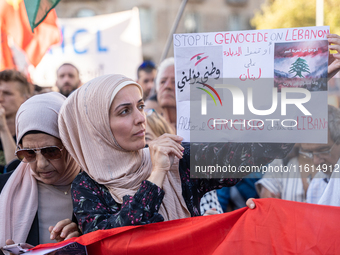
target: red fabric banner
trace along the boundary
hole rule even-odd
[[[339,222],[340,208],[336,207],[316,205],[275,199],[261,199],[255,200],[256,208],[252,210],[245,208],[232,212],[218,215],[197,217],[140,226],[124,227],[108,230],[101,230],[65,241],[66,242],[74,241],[87,246],[88,254],[137,254],[141,255],[160,254],[184,254],[188,255],[193,254],[285,254],[340,254],[340,246],[336,245],[340,233]],[[36,249],[41,247],[52,247],[59,244],[46,244],[37,246]]]

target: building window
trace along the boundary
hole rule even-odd
[[[154,29],[153,24],[153,17],[152,12],[150,8],[140,7],[139,7],[140,27],[141,31],[141,35],[142,43],[146,43],[152,41],[153,37],[153,33]]]
[[[247,3],[249,1],[247,0],[225,0],[227,4],[234,5],[243,5]]]
[[[84,9],[80,9],[76,14],[76,17],[80,18],[81,17],[91,17],[96,15],[96,14],[93,10],[85,8],[82,8]]]
[[[189,13],[185,15],[184,22],[185,32],[188,33],[198,33],[199,31],[199,15],[196,13]]]
[[[228,30],[233,31],[241,30],[246,28],[245,26],[243,17],[239,14],[238,13],[234,13],[229,15],[229,23]]]

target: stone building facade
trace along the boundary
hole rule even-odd
[[[81,0],[61,0],[56,8],[58,17],[63,18],[67,18],[82,17],[105,14],[130,10],[136,6],[139,10],[141,29],[143,55],[144,59],[150,59],[158,63],[164,49],[168,36],[181,4],[181,0]],[[176,33],[212,32],[251,29],[250,20],[253,16],[255,11],[258,10],[265,0],[189,0],[186,5],[185,10],[177,28]],[[167,56],[173,56],[173,48],[171,47]]]

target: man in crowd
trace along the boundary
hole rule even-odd
[[[174,58],[167,58],[160,64],[158,70],[156,78],[156,98],[150,97],[148,101],[147,99],[146,106],[147,109],[152,108],[156,110],[160,114],[170,123],[176,131],[176,108],[175,77],[174,62]]]
[[[1,139],[0,144],[0,173],[4,172],[4,166],[9,163],[16,158],[14,153],[16,148],[15,139],[15,120],[16,114],[21,104],[31,96],[32,92],[32,88],[24,75],[19,72],[15,70],[5,70],[0,72],[0,135]]]
[[[145,61],[138,67],[137,74],[137,83],[140,84],[143,90],[143,96],[144,102],[150,95],[150,93],[154,86],[154,82],[156,75],[156,69],[155,64],[151,61]]]
[[[60,93],[67,97],[75,90],[79,87],[81,86],[81,82],[79,74],[79,70],[72,64],[68,63],[64,63],[58,68],[57,72],[57,76],[56,85],[58,88]]]

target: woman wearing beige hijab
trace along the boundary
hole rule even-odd
[[[292,147],[284,144],[235,144],[231,143],[221,144],[181,144],[182,138],[176,135],[165,134],[149,143],[149,148],[145,148],[145,136],[146,122],[145,118],[143,96],[141,87],[130,79],[120,75],[106,75],[94,79],[77,90],[67,99],[60,112],[59,121],[60,136],[66,148],[82,168],[83,172],[77,176],[72,185],[72,192],[74,212],[78,220],[79,226],[84,234],[99,229],[106,229],[123,226],[145,224],[200,215],[199,208],[200,199],[207,191],[224,186],[232,186],[240,180],[234,178],[220,179],[190,179],[190,150],[193,155],[192,160],[199,165],[209,165],[219,163],[223,165],[230,164],[238,166],[243,165],[264,164],[277,156],[284,156]]]
[[[21,105],[16,115],[17,157],[22,161],[14,171],[0,176],[0,248],[6,244],[19,243],[29,243],[33,245],[58,241],[79,235],[77,225],[71,221],[73,213],[70,189],[72,181],[79,172],[80,168],[65,149],[60,139],[58,128],[58,112],[65,99],[61,94],[54,92],[33,96]]]

